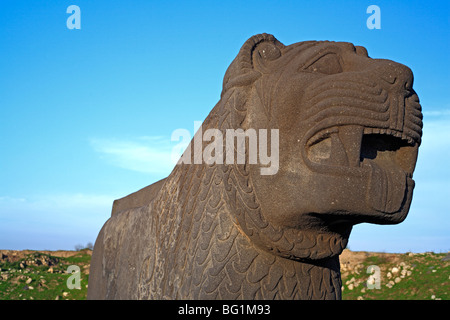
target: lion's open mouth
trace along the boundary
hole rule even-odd
[[[385,213],[393,213],[399,211],[403,204],[408,183],[413,184],[412,177],[417,157],[418,147],[418,142],[404,133],[390,129],[369,128],[357,125],[346,125],[342,126],[336,126],[322,130],[311,137],[307,142],[307,156],[310,167],[315,171],[336,175],[351,176],[369,172],[368,191],[367,204],[376,210]]]
[[[367,164],[371,160],[382,163],[388,162],[399,166],[408,176],[412,177],[415,165],[415,159],[417,155],[417,143],[411,138],[399,132],[388,129],[365,128],[361,126],[353,125],[346,126],[337,126],[323,130],[311,137],[307,143],[308,151],[308,158],[313,162],[333,166],[360,167]]]

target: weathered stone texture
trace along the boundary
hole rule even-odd
[[[95,244],[90,273],[88,299],[341,299],[339,255],[346,246],[353,225],[360,223],[394,224],[404,221],[410,206],[414,184],[412,177],[422,134],[422,114],[418,98],[412,87],[413,75],[409,68],[393,61],[369,58],[365,48],[342,42],[308,41],[285,46],[270,35],[260,34],[247,40],[225,74],[221,98],[202,125],[203,132],[207,129],[279,129],[279,169],[274,175],[261,175],[260,164],[178,164],[167,178],[130,196],[115,202],[112,216],[104,225]]]

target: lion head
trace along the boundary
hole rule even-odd
[[[279,169],[274,175],[261,175],[259,164],[243,164],[223,165],[223,179],[236,224],[251,241],[261,248],[290,259],[321,259],[339,254],[345,248],[353,225],[363,222],[382,224],[395,224],[404,220],[410,207],[414,185],[412,178],[422,134],[422,115],[418,97],[413,89],[413,74],[407,66],[388,60],[370,58],[365,48],[344,42],[308,41],[285,46],[271,35],[259,34],[247,40],[225,74],[221,99],[203,125],[223,129],[232,128],[275,128],[279,130]]]

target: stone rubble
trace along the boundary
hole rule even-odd
[[[381,284],[385,284],[386,287],[391,288],[395,285],[399,283],[404,279],[411,276],[413,274],[414,266],[409,265],[404,262],[400,262],[386,270],[381,270]],[[368,273],[367,276],[359,279],[352,278],[344,283],[341,289],[344,290],[345,289],[352,290],[356,289],[359,285],[363,285],[362,293],[366,292],[366,288],[370,285],[375,285],[377,280],[374,275]],[[361,264],[356,264],[353,268],[349,262],[341,263],[341,273],[345,275],[352,273],[356,275],[364,275],[366,272],[366,267]],[[431,272],[435,272],[434,268]],[[411,256],[411,253],[407,255]]]

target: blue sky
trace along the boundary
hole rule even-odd
[[[202,121],[219,99],[223,75],[245,40],[257,33],[271,33],[286,45],[305,40],[328,40],[350,42],[367,47],[370,57],[390,59],[408,65],[415,74],[414,87],[420,98],[424,114],[424,134],[415,175],[416,187],[410,214],[404,223],[394,226],[356,225],[350,238],[349,247],[353,250],[400,252],[449,251],[450,247],[449,199],[450,195],[450,132],[449,1],[127,1],[42,1],[1,0],[0,8],[0,249],[73,249],[75,245],[95,241],[98,231],[109,216],[113,201],[167,176],[171,170],[170,153],[176,142],[170,142],[171,133],[179,127],[194,131],[194,121]],[[81,30],[68,30],[66,8],[73,3],[81,8]],[[366,8],[373,3],[381,8],[381,30],[368,30]]]

